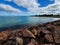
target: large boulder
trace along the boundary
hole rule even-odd
[[[25,37],[30,37],[35,38],[34,34],[30,31],[28,30],[23,30],[22,32],[22,36]]]
[[[7,40],[7,39],[10,35],[11,37],[12,31],[8,30],[9,31],[4,31],[0,33],[0,41]]]

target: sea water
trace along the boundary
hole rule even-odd
[[[28,25],[26,24],[31,25],[42,24],[47,22],[51,22],[56,20],[60,20],[60,18],[56,18],[48,17],[35,17],[23,16],[0,16],[0,27],[6,27],[16,25]]]

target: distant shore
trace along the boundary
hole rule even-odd
[[[49,17],[56,18],[60,18],[60,14],[59,16],[57,15],[36,15],[34,16],[30,16],[33,17]]]

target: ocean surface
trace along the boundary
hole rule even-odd
[[[20,16],[0,16],[0,29],[2,27],[6,27],[16,25],[25,25],[26,27],[27,24],[30,25],[42,24],[47,22],[51,22],[56,20],[60,20],[60,18],[56,18],[46,17],[32,17]]]

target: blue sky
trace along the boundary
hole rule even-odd
[[[47,0],[38,0],[38,3],[40,3],[42,8],[43,7],[50,5],[48,4],[53,4],[54,2],[54,0],[53,1]]]
[[[51,8],[49,9],[54,8],[54,10],[56,10],[55,7],[52,6],[57,5],[59,4],[54,3],[59,1],[54,0],[0,0],[0,10],[1,14],[0,15],[25,15],[23,14],[28,15],[34,15],[32,14],[36,15],[35,14],[47,13],[48,12],[49,13],[53,12],[49,10],[48,7],[49,7]],[[58,8],[60,6],[56,7]],[[44,10],[45,12],[43,12]],[[53,13],[55,13],[54,11]],[[59,9],[59,11],[60,11],[60,10]],[[58,12],[58,11],[57,10],[57,12]]]

